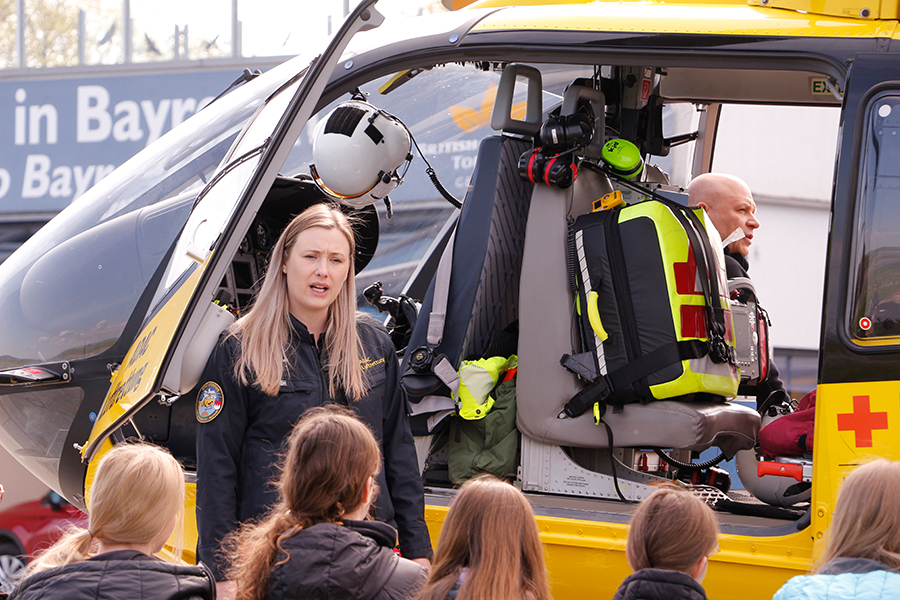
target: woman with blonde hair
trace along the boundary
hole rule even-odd
[[[465,482],[452,502],[441,532],[429,581],[418,595],[416,600],[551,600],[542,544],[531,506],[519,489],[490,475],[481,475]]]
[[[376,481],[384,493],[375,501],[375,517],[397,525],[402,556],[426,562],[432,551],[424,517],[424,497],[405,401],[401,395],[396,351],[386,330],[368,317],[357,318],[354,273],[355,237],[349,218],[336,205],[320,203],[305,210],[289,223],[272,249],[267,273],[252,307],[225,334],[208,361],[197,398],[196,415],[199,422],[197,442],[198,473],[197,516],[199,537],[198,558],[212,567],[218,581],[224,578],[224,565],[218,553],[222,540],[242,522],[259,518],[277,501],[277,490],[269,483],[276,478],[276,465],[292,427],[308,408],[333,403],[348,406],[371,428],[383,449],[383,466]]]
[[[626,557],[634,573],[625,579],[614,596],[614,600],[653,600],[667,598],[680,598],[686,600],[706,600],[706,594],[701,584],[705,576],[708,564],[708,557],[718,551],[718,523],[715,513],[707,504],[687,490],[674,487],[665,487],[656,490],[640,503],[632,519],[626,545]]]
[[[89,518],[87,529],[73,528],[29,565],[27,578],[22,581],[9,598],[19,600],[69,600],[119,598],[154,600],[173,600],[177,599],[212,600],[215,596],[213,576],[208,567],[170,563],[151,556],[161,551],[170,534],[176,531],[174,556],[179,556],[184,507],[184,473],[180,464],[165,449],[145,444],[125,444],[113,448],[100,459],[88,500]]]
[[[378,444],[372,432],[348,410],[333,405],[308,409],[291,433],[279,483],[280,498],[262,522],[245,526],[225,541],[233,562],[227,578],[236,582],[237,600],[280,600],[290,598],[333,598],[375,600],[408,600],[426,580],[426,568],[393,553],[397,532],[385,523],[364,520],[377,493],[376,477],[381,467],[381,456]]]
[[[879,459],[855,468],[847,477],[840,489],[832,520],[825,537],[826,543],[824,551],[817,562],[812,575],[793,577],[775,595],[773,600],[783,600],[823,598],[834,600],[850,599],[871,600],[900,597],[900,499],[900,462]]]

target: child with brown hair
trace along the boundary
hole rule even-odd
[[[371,430],[348,409],[333,404],[308,409],[292,430],[278,485],[280,499],[261,522],[247,524],[225,540],[233,564],[226,577],[236,582],[237,600],[289,600],[301,598],[329,598],[377,600],[405,600],[412,597],[428,576],[425,568],[396,554],[393,549],[397,543],[397,531],[387,523],[366,520],[378,490],[375,479],[382,465],[380,447]]]
[[[490,475],[482,475],[471,479],[462,485],[451,505],[441,532],[429,581],[419,594],[416,600],[552,600],[539,531],[529,502],[517,488]]]
[[[718,522],[714,512],[708,505],[688,491],[674,487],[665,487],[655,491],[642,502],[633,516],[626,546],[626,556],[634,573],[624,580],[613,600],[649,600],[677,598],[688,600],[706,600],[706,594],[701,584],[708,566],[708,557],[718,551]]]

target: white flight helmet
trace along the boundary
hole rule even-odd
[[[318,123],[314,131],[312,151],[314,164],[310,165],[311,175],[322,191],[350,207],[361,208],[383,198],[403,181],[403,174],[398,173],[399,168],[412,159],[411,151],[411,138],[405,126],[395,117],[364,101],[352,100],[340,104],[322,120]]]

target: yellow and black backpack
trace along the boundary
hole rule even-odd
[[[665,199],[651,199],[632,205],[581,215],[570,227],[570,245],[577,288],[577,308],[584,353],[563,356],[561,363],[590,383],[565,406],[565,416],[576,417],[593,405],[598,422],[606,404],[616,405],[682,397],[688,399],[710,395],[734,397],[741,377],[735,364],[734,333],[719,236],[701,208],[693,209]]]

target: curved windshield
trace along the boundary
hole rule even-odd
[[[306,67],[308,61],[299,56],[232,92],[202,110],[117,169],[50,222],[0,266],[0,369],[54,361],[84,359],[98,354],[115,344],[145,287],[187,221],[195,199],[212,176],[248,120],[279,86]]]
[[[226,157],[228,163],[214,176],[215,180],[196,201],[187,222],[184,235],[179,236],[173,257],[167,267],[162,284],[157,291],[152,304],[151,314],[158,304],[196,264],[195,260],[202,260],[207,250],[212,248],[231,218],[234,210],[242,197],[245,189],[257,167],[264,148],[300,84],[299,80],[280,88],[275,95],[270,96],[264,107],[256,113],[251,124],[247,126]]]
[[[384,204],[378,202],[377,207],[381,214],[379,246],[373,259],[356,279],[360,309],[375,311],[362,297],[363,290],[375,281],[380,281],[387,296],[399,294],[442,227],[454,210],[438,191],[426,171],[425,159],[432,166],[445,188],[458,199],[463,199],[467,193],[482,139],[497,133],[489,126],[501,74],[499,70],[487,69],[480,63],[444,64],[408,72],[402,85],[389,85],[396,75],[387,75],[360,85],[358,90],[366,95],[369,102],[402,120],[416,139],[417,147],[402,184],[391,192],[392,218],[386,218]],[[312,161],[312,140],[316,124],[350,96],[343,96],[312,116],[284,164],[282,173],[299,176],[309,174]],[[577,78],[592,76],[591,67],[555,65],[536,65],[542,72],[543,106],[546,111],[554,107],[561,101],[565,87]],[[524,118],[527,87],[520,85],[515,90],[512,109],[517,118]]]

